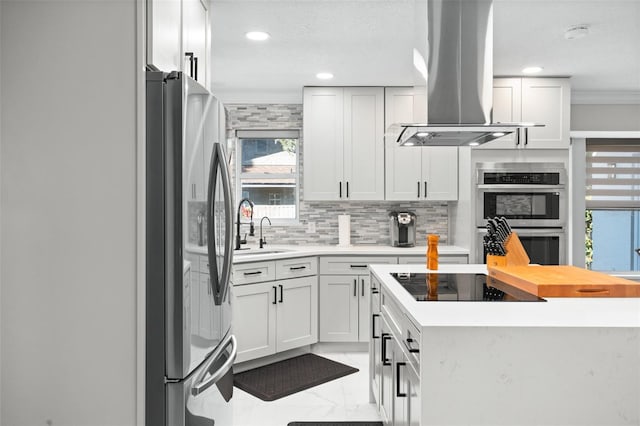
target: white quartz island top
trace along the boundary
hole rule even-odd
[[[474,302],[470,301],[458,302],[447,301],[417,302],[400,284],[391,277],[389,273],[422,273],[429,272],[452,273],[487,273],[486,265],[470,265],[440,265],[438,271],[429,271],[422,265],[370,265],[370,270],[381,282],[391,295],[405,310],[406,314],[415,321],[417,326],[516,327],[640,327],[640,298],[545,298],[546,302]]]
[[[340,256],[426,256],[426,246],[406,247],[395,247],[380,245],[352,245],[348,246],[328,245],[268,245],[262,249],[255,246],[243,246],[241,250],[234,251],[233,264],[261,261],[266,261],[308,256],[329,256],[333,255]],[[439,250],[439,255],[455,255],[468,256],[470,250],[456,246],[440,245]],[[207,254],[206,246],[189,245],[186,250],[197,254]]]

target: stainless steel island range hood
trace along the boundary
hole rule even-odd
[[[493,0],[415,0],[415,21],[413,59],[415,79],[414,84],[414,123],[398,123],[390,126],[387,133],[403,146],[451,146],[478,145],[525,128],[541,126],[533,123],[492,123],[493,81]]]

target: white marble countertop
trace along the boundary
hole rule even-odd
[[[636,328],[640,327],[640,298],[545,298],[547,302],[512,302],[494,303],[466,301],[462,302],[441,301],[437,302],[418,302],[396,281],[388,274],[396,272],[424,273],[429,271],[422,265],[375,265],[370,265],[370,270],[381,282],[395,300],[404,308],[407,315],[419,326],[460,327],[631,327]],[[486,265],[440,265],[438,272],[463,273],[487,273]]]
[[[323,256],[332,255],[347,256],[351,255],[356,256],[426,256],[426,246],[408,247],[395,247],[380,245],[353,245],[349,246],[309,245],[268,245],[263,249],[253,246],[248,246],[248,250],[243,245],[243,250],[234,252],[233,263],[237,264],[250,262],[274,260],[308,256]],[[439,245],[438,251],[440,255],[469,255],[469,250],[461,247],[444,245]],[[188,245],[185,250],[198,254],[207,254],[206,246]]]

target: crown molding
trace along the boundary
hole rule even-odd
[[[571,104],[622,104],[626,105],[633,104],[640,104],[640,91],[585,91],[573,90],[571,94]]]

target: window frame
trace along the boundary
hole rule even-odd
[[[236,156],[235,179],[235,194],[237,200],[243,199],[241,179],[276,179],[291,178],[292,174],[288,174],[277,173],[273,174],[255,173],[242,173],[242,140],[247,139],[297,139],[296,160],[296,172],[293,174],[295,182],[294,191],[295,203],[295,218],[270,218],[272,225],[300,225],[300,187],[301,139],[302,130],[298,128],[288,128],[284,129],[240,129],[236,130],[235,145]],[[254,222],[260,221],[261,217],[254,217]]]

